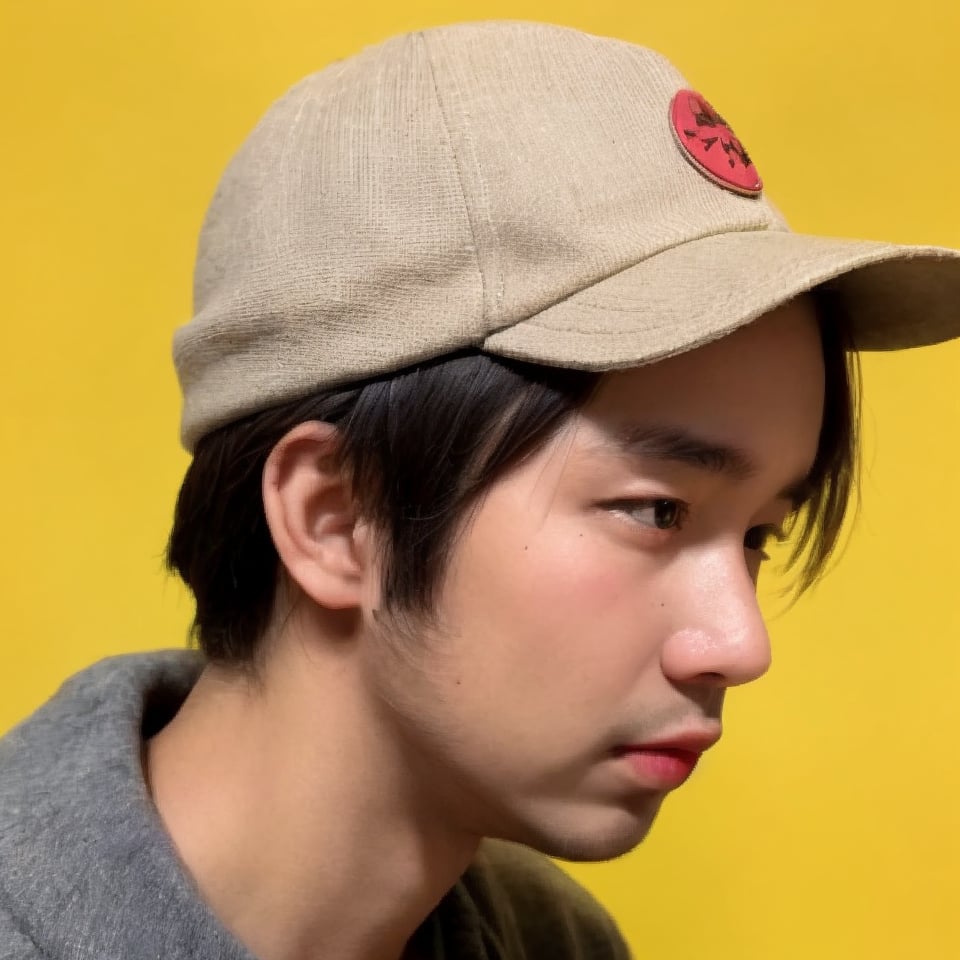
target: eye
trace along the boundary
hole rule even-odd
[[[629,501],[616,504],[616,508],[627,515],[641,525],[663,530],[672,529],[681,527],[686,516],[686,505],[680,501],[663,498],[658,499]]]

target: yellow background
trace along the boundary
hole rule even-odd
[[[267,104],[304,73],[397,31],[451,20],[502,17],[551,20],[648,44],[668,54],[731,121],[757,161],[768,190],[799,230],[960,246],[959,6],[952,0],[807,0],[803,3],[433,2],[326,4],[301,0],[3,1],[0,39],[3,306],[0,390],[2,646],[0,650],[0,730],[11,725],[46,697],[67,674],[106,654],[182,643],[190,609],[184,593],[162,571],[161,555],[185,455],[177,447],[178,394],[168,355],[171,329],[188,316],[193,245],[206,203],[225,162]],[[670,800],[651,839],[622,862],[573,869],[612,910],[640,958],[954,958],[960,955],[960,763],[960,638],[957,487],[960,482],[960,347],[952,345],[865,361],[867,466],[861,518],[838,569],[814,594],[773,621],[776,665],[767,681],[731,696],[726,738],[686,789]]]

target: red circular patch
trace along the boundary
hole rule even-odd
[[[745,196],[758,197],[762,190],[762,181],[747,152],[728,124],[699,93],[689,90],[680,90],[671,101],[671,118],[674,135],[685,157],[703,174],[718,184]]]

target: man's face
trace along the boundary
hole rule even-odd
[[[723,340],[657,364],[607,375],[593,400],[556,438],[492,486],[456,546],[438,607],[439,630],[378,645],[366,666],[376,696],[437,813],[457,829],[518,841],[568,859],[604,859],[624,853],[644,838],[666,793],[678,785],[691,763],[682,751],[656,750],[656,744],[687,737],[684,748],[694,750],[718,736],[725,688],[759,678],[769,666],[770,650],[754,591],[766,532],[779,527],[792,510],[791,497],[814,463],[823,408],[824,374],[816,320],[810,303],[799,300]]]

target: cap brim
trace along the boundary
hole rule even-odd
[[[656,361],[694,348],[728,334],[806,291],[826,283],[837,292],[857,350],[892,350],[931,344],[960,336],[960,251],[818,237],[781,231],[749,231],[713,235],[675,246],[575,293],[535,315],[486,337],[483,347],[491,353],[553,365],[593,370],[615,369]]]

